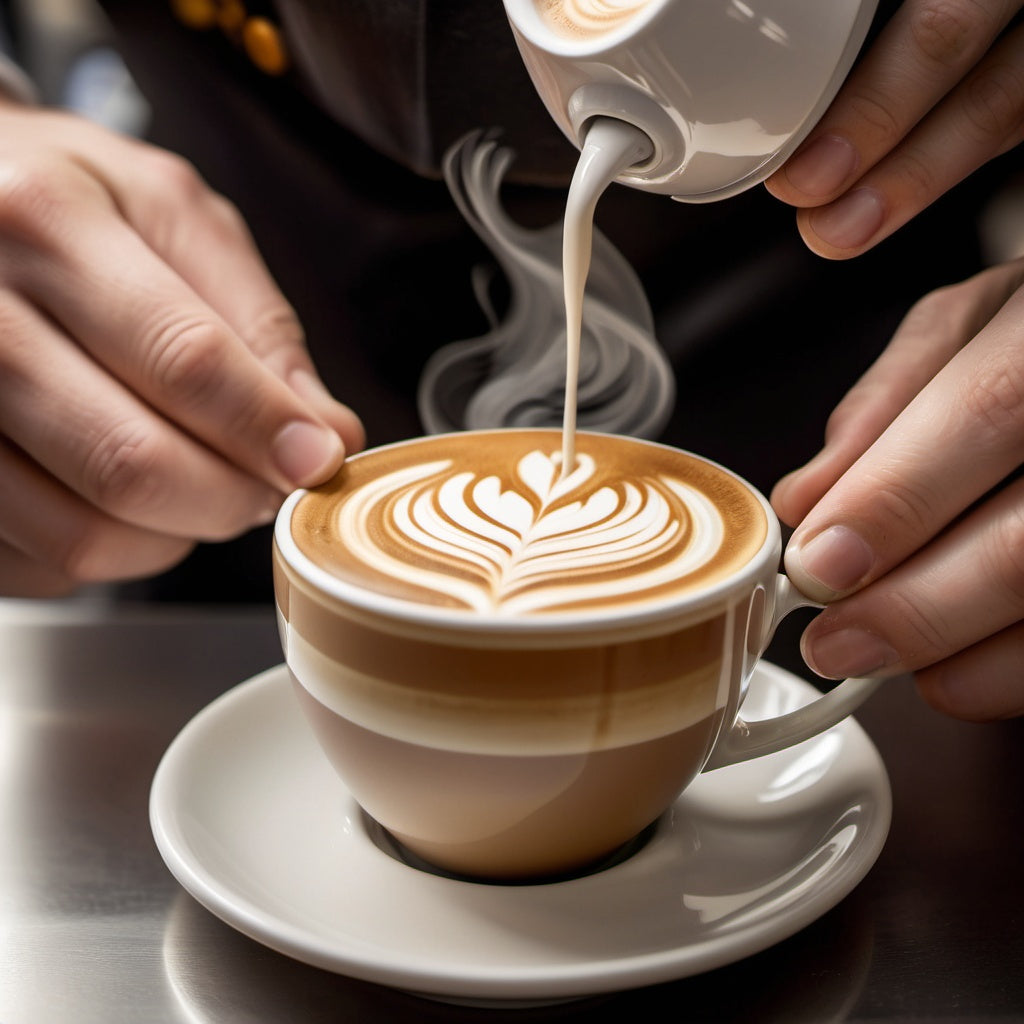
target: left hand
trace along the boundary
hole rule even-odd
[[[898,229],[954,185],[1024,139],[1024,24],[1005,30],[1016,13],[1024,7],[1022,0],[906,0],[857,64],[823,118],[792,157],[765,184],[778,199],[799,208],[796,223],[809,249],[826,258],[843,259],[863,253]]]
[[[1018,472],[1024,461],[1024,260],[1016,260],[924,297],[909,313],[884,353],[839,405],[828,422],[825,447],[811,462],[779,483],[771,498],[781,520],[798,527],[786,551],[786,569],[794,583],[811,598],[830,604],[807,628],[801,645],[809,666],[828,677],[916,672],[918,687],[931,705],[960,718],[983,720],[1024,714],[1024,477]]]

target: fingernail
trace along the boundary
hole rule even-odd
[[[899,662],[899,655],[883,638],[861,629],[853,628],[841,629],[815,636],[811,626],[805,634],[801,644],[802,653],[808,665],[818,674],[827,678],[837,678],[875,674]]]
[[[283,427],[274,438],[271,444],[272,456],[278,469],[293,485],[300,486],[311,485],[322,481],[339,465],[344,455],[344,448],[340,439],[334,432],[307,422],[295,421]]]
[[[854,531],[844,526],[832,526],[805,542],[791,543],[786,553],[786,569],[793,583],[812,598],[828,601],[852,589],[868,575],[874,563],[874,553],[866,542]]]
[[[843,196],[834,203],[819,210],[810,211],[809,224],[814,233],[824,242],[838,249],[850,249],[859,247],[869,241],[881,227],[885,216],[885,205],[882,196],[871,188],[859,188]]]
[[[786,163],[785,172],[786,178],[793,187],[809,197],[819,198],[834,194],[853,175],[857,162],[857,152],[848,140],[839,136],[821,136]]]

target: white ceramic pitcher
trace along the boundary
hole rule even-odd
[[[853,64],[874,15],[878,0],[562,0],[567,7],[595,11],[595,27],[587,33],[568,33],[552,27],[538,9],[553,0],[503,0],[526,67],[553,118],[570,140],[581,149],[589,120],[602,115],[630,121],[651,137],[652,158],[618,176],[622,183],[694,204],[732,196],[764,180],[793,152],[827,108]]]

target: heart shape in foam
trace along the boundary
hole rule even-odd
[[[453,470],[451,461],[436,461],[387,473],[352,495],[338,510],[338,535],[355,538],[362,559],[380,574],[411,578],[419,585],[439,591],[458,604],[493,613],[519,615],[581,600],[657,588],[706,564],[720,548],[724,531],[721,515],[705,494],[680,480],[656,474],[630,480],[603,483],[591,456],[582,453],[573,472],[561,476],[559,452],[528,451],[515,465],[515,487],[508,486],[498,475]]]

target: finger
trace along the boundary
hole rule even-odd
[[[916,674],[916,685],[923,698],[937,710],[957,718],[981,722],[1024,715],[1024,625],[1017,624],[990,638]]]
[[[0,540],[0,595],[7,597],[36,598],[46,598],[67,596],[75,590],[76,582],[47,566],[41,565],[20,551]]]
[[[68,194],[76,187],[83,193],[89,186],[36,173],[31,180],[5,181],[7,228],[24,242],[7,244],[13,253],[8,272],[13,284],[48,313],[107,370],[160,412],[230,461],[282,490],[318,482],[337,469],[345,455],[342,441],[297,395],[251,353],[242,340],[124,223],[94,198]]]
[[[809,513],[792,538],[786,554],[786,567],[797,587],[816,600],[829,601],[875,580],[932,538],[966,508],[1013,472],[1024,460],[1024,371],[1020,364],[1020,322],[1024,312],[1024,292],[1017,291],[978,335],[939,371],[855,464]]]
[[[1013,0],[953,0],[949,2],[906,0],[851,72],[835,100],[793,157],[765,183],[774,196],[796,207],[819,206],[834,200],[899,144],[915,126],[981,59],[1021,5]]]
[[[0,439],[0,543],[6,553],[7,572],[0,570],[4,592],[29,595],[41,589],[47,593],[62,592],[84,583],[124,579],[155,574],[182,560],[193,546],[189,541],[143,530],[111,518],[79,498],[8,443]]]
[[[1024,27],[1008,34],[942,103],[886,158],[856,182],[853,188],[836,201],[820,208],[800,210],[796,221],[806,244],[821,256],[838,259],[856,256],[890,235],[927,206],[987,162],[1015,146],[1024,136]]]
[[[169,424],[122,387],[52,325],[17,296],[0,296],[0,379],[4,379],[4,399],[0,406],[0,434],[85,500],[111,516],[155,532],[190,539],[221,540],[272,518],[280,499],[279,491],[233,466]]]
[[[783,522],[795,527],[834,484],[843,476],[933,377],[985,324],[1024,282],[1024,260],[986,270],[961,283],[929,293],[909,311],[884,352],[835,409],[826,426],[825,446],[808,464],[779,481],[772,493],[772,503]]]
[[[814,670],[825,676],[888,674],[925,669],[970,649],[1024,619],[1024,480],[1018,480],[971,512],[937,540],[873,584],[824,610],[808,627],[801,642],[805,659]]]
[[[205,185],[190,163],[173,154],[126,140],[132,159],[121,153],[90,158],[97,173],[107,184],[123,215],[146,243],[210,306],[278,378],[286,383],[321,418],[339,433],[348,451],[356,451],[366,443],[362,425],[353,411],[332,397],[318,377],[308,353],[300,321],[268,272],[245,222],[234,205]]]
[[[268,364],[273,370],[276,363],[283,379],[295,394],[330,427],[337,432],[343,441],[345,453],[352,454],[361,450],[366,446],[366,433],[362,422],[356,413],[346,405],[338,401],[326,388],[303,349],[300,357],[293,353],[284,360],[270,360]]]

